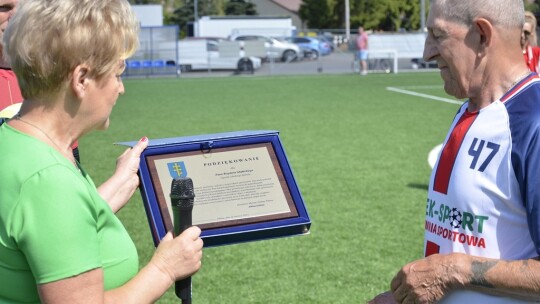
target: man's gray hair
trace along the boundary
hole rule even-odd
[[[495,25],[510,28],[522,28],[524,21],[524,5],[523,0],[431,0],[431,5],[437,5],[440,9],[441,15],[447,20],[461,23],[471,27],[475,18],[485,18]]]

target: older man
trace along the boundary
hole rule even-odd
[[[523,0],[432,0],[427,23],[429,33],[425,43],[424,60],[437,62],[446,92],[458,98],[468,98],[457,112],[431,177],[426,207],[425,236],[425,258],[406,264],[391,281],[391,292],[378,296],[371,303],[527,303],[540,301],[540,80],[536,73],[530,73],[524,63],[520,43],[521,32],[524,21]]]

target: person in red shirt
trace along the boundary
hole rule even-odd
[[[0,125],[17,114],[24,99],[23,97],[15,74],[8,63],[3,56],[3,35],[8,25],[10,18],[15,14],[18,0],[0,0]],[[136,174],[141,151],[147,146],[147,142],[142,149],[128,149],[122,154],[117,159],[116,169],[114,173],[109,179],[99,186],[98,191],[105,200],[119,206],[125,205],[133,192],[134,192],[138,185],[138,178]],[[71,147],[76,160],[80,163],[78,141],[75,141]]]
[[[9,118],[18,111],[17,108],[17,103],[20,108],[20,103],[22,102],[23,98],[15,75],[3,58],[2,54],[3,50],[1,42],[0,45],[0,117]],[[3,37],[3,33],[7,26],[10,19],[15,12],[18,0],[0,0],[0,43]],[[1,111],[9,107],[11,110]]]
[[[540,47],[537,46],[536,27],[537,21],[533,13],[527,11],[525,14],[525,21],[521,35],[521,43],[523,51],[524,59],[530,71],[538,73],[540,70],[539,64],[540,62]]]
[[[15,73],[11,70],[10,66],[3,56],[3,51],[2,42],[0,45],[0,124],[17,114],[22,104],[23,98]],[[3,40],[3,34],[9,23],[9,21],[16,11],[18,0],[0,0],[0,42]],[[76,159],[80,162],[80,157],[78,145],[78,140],[72,146],[73,153]]]
[[[18,109],[23,99],[15,75],[10,68],[0,67],[0,118],[9,118],[18,112]]]
[[[356,48],[357,46],[356,60],[360,60],[361,70],[361,75],[367,75],[368,69],[367,58],[368,60],[368,36],[363,27],[359,27],[358,30],[358,35],[356,39]]]

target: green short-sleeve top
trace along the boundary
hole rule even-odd
[[[135,246],[126,230],[105,201],[100,197],[92,180],[81,167],[77,168],[53,148],[30,136],[19,131],[4,123],[0,128],[0,303],[39,303],[37,285],[67,278],[97,268],[103,268],[105,290],[121,286],[138,272],[138,258]]]

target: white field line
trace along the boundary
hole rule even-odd
[[[434,100],[453,104],[461,104],[464,102],[456,100],[440,97],[432,95],[420,93],[395,87],[386,87],[387,90],[403,94],[415,96]],[[406,87],[409,88],[413,88],[417,89],[422,88],[434,88],[431,86],[419,86],[415,87]]]

